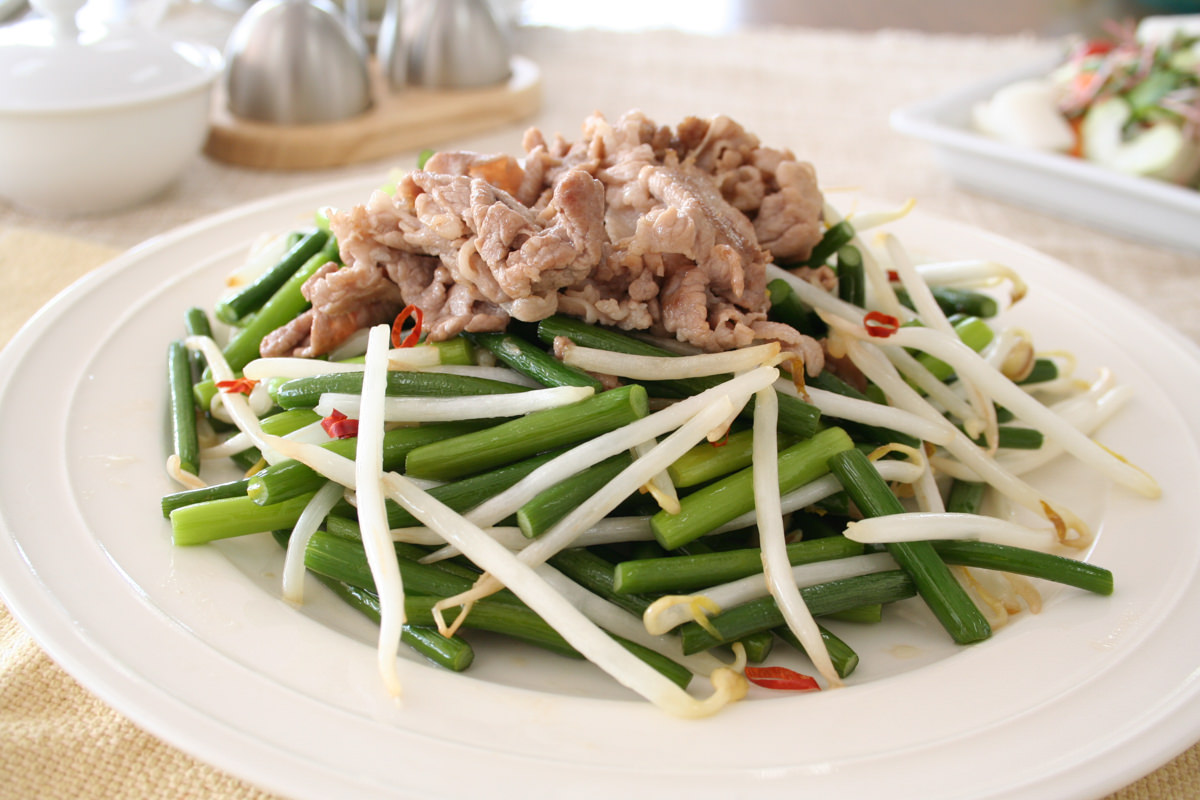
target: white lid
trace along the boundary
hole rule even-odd
[[[222,68],[221,53],[208,45],[171,41],[137,26],[79,29],[75,16],[86,0],[30,0],[43,17],[0,28],[0,111],[64,111],[92,109],[139,102],[185,92],[213,82]]]

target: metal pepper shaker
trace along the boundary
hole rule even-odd
[[[444,89],[476,88],[494,85],[505,81],[510,75],[511,45],[486,0],[411,0],[404,8],[404,44],[407,54],[406,80],[411,85]]]

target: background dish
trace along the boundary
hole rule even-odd
[[[974,104],[991,97],[999,88],[1021,79],[1045,75],[1060,62],[1057,58],[975,84],[937,98],[896,110],[890,118],[893,129],[933,145],[938,162],[962,185],[999,198],[1143,241],[1193,252],[1200,252],[1200,191],[1116,172],[1080,159],[1008,145],[973,131],[969,121]]]
[[[1200,476],[1200,412],[1190,400],[1200,389],[1197,349],[1115,295],[1052,259],[980,232],[917,213],[896,229],[911,246],[950,258],[976,255],[1004,261],[1023,272],[1033,291],[1013,316],[1049,347],[1073,349],[1086,369],[1105,363],[1142,392],[1101,438],[1157,476],[1166,494],[1158,503],[1140,500],[1068,468],[1047,474],[1053,492],[1079,508],[1101,533],[1092,558],[1116,569],[1118,593],[1110,599],[1050,591],[1043,615],[1022,617],[990,641],[963,651],[945,646],[916,606],[905,609],[883,627],[847,634],[865,660],[851,688],[819,695],[782,697],[759,693],[712,720],[695,723],[668,718],[586,667],[513,648],[480,647],[476,671],[454,676],[414,662],[405,666],[406,693],[400,708],[386,701],[375,670],[371,626],[312,587],[311,603],[298,610],[277,599],[280,551],[263,536],[188,550],[171,548],[157,500],[169,487],[163,472],[165,417],[160,363],[188,305],[212,301],[228,268],[257,236],[305,221],[315,207],[363,201],[372,186],[356,182],[314,188],[222,214],[148,243],[79,282],[35,317],[0,356],[0,588],[10,608],[53,657],[102,698],[165,740],[252,782],[293,797],[463,797],[485,791],[545,797],[569,785],[573,796],[596,797],[635,787],[640,795],[718,797],[753,786],[760,797],[857,795],[884,790],[897,797],[1092,797],[1126,784],[1200,738],[1199,643],[1192,634],[1200,604],[1200,549],[1189,498]]]

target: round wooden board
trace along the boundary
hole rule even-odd
[[[436,146],[439,142],[478,132],[532,115],[541,104],[541,79],[539,69],[531,60],[518,56],[512,59],[512,74],[505,84],[480,89],[442,90],[410,88],[397,92],[390,91],[374,60],[370,67],[374,101],[373,107],[358,117],[338,122],[297,125],[281,125],[236,118],[228,109],[222,86],[214,94],[209,134],[204,152],[215,160],[240,166],[274,170],[299,170],[337,167],[384,158],[396,153]]]

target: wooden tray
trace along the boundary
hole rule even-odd
[[[234,165],[275,170],[292,170],[330,168],[385,158],[396,153],[436,146],[439,142],[488,129],[532,115],[541,106],[541,73],[533,62],[520,56],[512,58],[512,75],[506,84],[482,89],[436,90],[413,88],[391,93],[375,61],[370,64],[374,106],[359,117],[337,122],[300,125],[277,125],[238,118],[231,114],[221,87],[214,94],[210,129],[204,152],[213,159]]]

